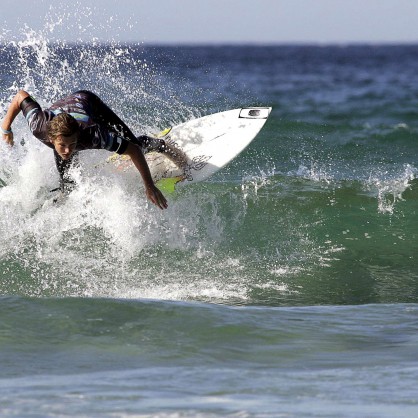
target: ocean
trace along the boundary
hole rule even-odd
[[[25,40],[2,44],[0,52],[0,110],[3,115],[17,90],[24,88],[45,106],[77,89],[96,91],[138,134],[155,133],[167,127],[208,114],[245,106],[273,106],[271,116],[257,138],[230,164],[205,182],[189,185],[168,196],[169,209],[161,211],[145,200],[141,180],[127,181],[123,175],[96,168],[109,154],[105,151],[85,151],[73,175],[78,187],[60,204],[52,204],[49,191],[59,184],[51,150],[32,138],[21,114],[14,123],[15,148],[0,143],[0,417],[373,417],[416,417],[418,413],[418,231],[418,45],[279,46],[156,46],[139,44],[50,42],[44,34],[28,31]]]

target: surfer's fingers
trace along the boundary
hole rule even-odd
[[[155,187],[147,189],[147,196],[149,200],[161,209],[166,209],[168,206],[166,198],[164,196],[159,189],[154,186]]]

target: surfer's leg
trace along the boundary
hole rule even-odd
[[[60,187],[59,187],[62,192],[69,192],[75,187],[75,182],[71,178],[68,172],[71,167],[79,164],[78,156],[78,152],[74,152],[71,157],[67,160],[63,160],[54,149],[54,156],[56,165],[60,178]]]
[[[181,150],[174,144],[167,142],[165,142],[165,147],[164,151],[162,151],[167,157],[169,159],[173,162],[180,168],[184,170],[186,170],[188,166],[188,162],[186,154]]]
[[[165,154],[167,158],[173,162],[181,169],[186,170],[188,166],[186,154],[175,145],[175,144],[160,138],[155,138],[144,135],[137,138],[138,142],[144,154],[153,151]]]

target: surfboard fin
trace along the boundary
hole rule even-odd
[[[161,179],[156,182],[156,186],[160,189],[161,192],[169,194],[174,192],[175,190],[176,184],[180,182],[184,178],[181,176],[176,176],[178,177],[167,178],[163,178]]]

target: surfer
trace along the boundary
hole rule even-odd
[[[13,147],[13,133],[11,127],[14,120],[21,111],[26,119],[32,134],[43,143],[54,150],[55,161],[60,177],[60,188],[63,192],[71,189],[72,182],[68,175],[68,171],[71,166],[77,163],[77,155],[79,151],[90,149],[103,149],[120,154],[125,154],[129,156],[138,170],[144,183],[147,198],[161,209],[167,208],[167,201],[159,189],[154,185],[144,153],[152,151],[157,151],[163,153],[180,167],[186,167],[187,159],[183,153],[170,144],[161,139],[154,138],[144,135],[137,138],[124,122],[94,93],[84,90],[80,90],[57,102],[47,109],[43,110],[39,104],[24,90],[20,90],[13,98],[1,125],[2,138]]]

